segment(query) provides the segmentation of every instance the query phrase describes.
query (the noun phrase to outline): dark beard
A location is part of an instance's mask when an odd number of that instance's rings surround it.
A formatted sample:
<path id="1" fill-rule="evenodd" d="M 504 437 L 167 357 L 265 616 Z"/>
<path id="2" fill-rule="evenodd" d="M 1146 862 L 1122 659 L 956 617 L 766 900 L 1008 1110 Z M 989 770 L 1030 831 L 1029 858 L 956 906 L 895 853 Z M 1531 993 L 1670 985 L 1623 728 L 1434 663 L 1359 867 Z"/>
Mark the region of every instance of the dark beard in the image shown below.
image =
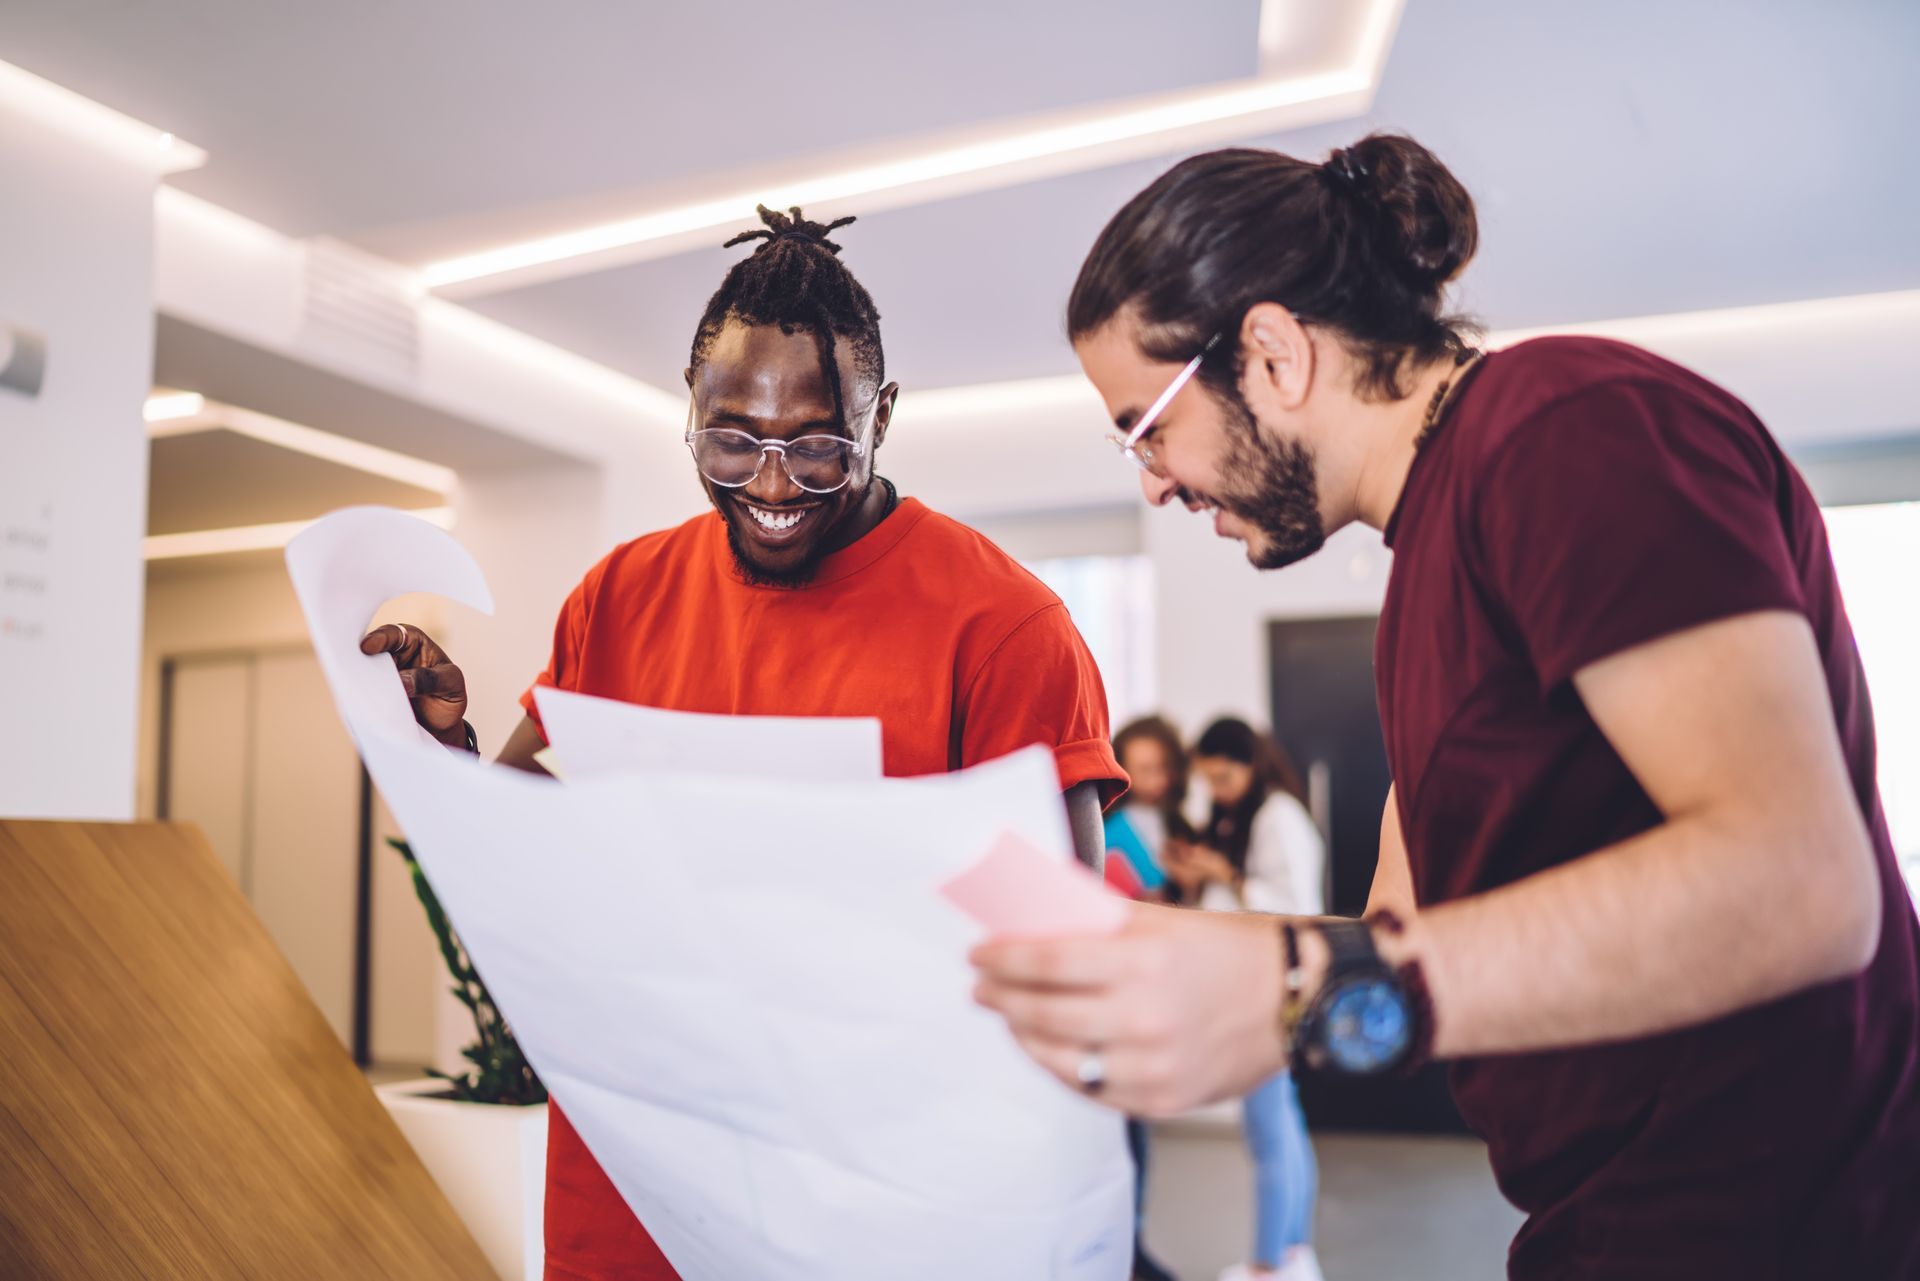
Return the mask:
<path id="1" fill-rule="evenodd" d="M 791 589 L 804 587 L 812 581 L 827 553 L 823 547 L 817 543 L 804 559 L 790 569 L 783 571 L 770 571 L 754 564 L 749 558 L 733 520 L 726 520 L 728 545 L 740 574 L 749 585 Z"/>
<path id="2" fill-rule="evenodd" d="M 1256 528 L 1265 536 L 1265 547 L 1248 549 L 1249 561 L 1260 570 L 1278 569 L 1305 559 L 1322 548 L 1326 536 L 1317 500 L 1317 481 L 1313 456 L 1297 441 L 1272 443 L 1259 436 L 1251 410 L 1237 391 L 1219 397 L 1230 414 L 1229 443 L 1218 493 L 1211 495 L 1218 506 Z"/>

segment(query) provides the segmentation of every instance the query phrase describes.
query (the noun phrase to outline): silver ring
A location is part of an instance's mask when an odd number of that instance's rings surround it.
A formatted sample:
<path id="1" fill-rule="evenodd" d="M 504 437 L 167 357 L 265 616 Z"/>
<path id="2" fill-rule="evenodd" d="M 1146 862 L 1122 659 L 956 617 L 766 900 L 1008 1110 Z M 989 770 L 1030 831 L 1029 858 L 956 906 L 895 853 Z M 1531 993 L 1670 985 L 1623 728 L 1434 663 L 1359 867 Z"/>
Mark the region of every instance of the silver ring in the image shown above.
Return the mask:
<path id="1" fill-rule="evenodd" d="M 1105 1087 L 1106 1079 L 1103 1055 L 1097 1050 L 1089 1050 L 1080 1061 L 1076 1074 L 1080 1089 L 1091 1096 L 1097 1094 Z"/>
<path id="2" fill-rule="evenodd" d="M 405 623 L 397 625 L 400 633 L 400 639 L 398 648 L 404 648 L 408 642 L 408 627 Z"/>

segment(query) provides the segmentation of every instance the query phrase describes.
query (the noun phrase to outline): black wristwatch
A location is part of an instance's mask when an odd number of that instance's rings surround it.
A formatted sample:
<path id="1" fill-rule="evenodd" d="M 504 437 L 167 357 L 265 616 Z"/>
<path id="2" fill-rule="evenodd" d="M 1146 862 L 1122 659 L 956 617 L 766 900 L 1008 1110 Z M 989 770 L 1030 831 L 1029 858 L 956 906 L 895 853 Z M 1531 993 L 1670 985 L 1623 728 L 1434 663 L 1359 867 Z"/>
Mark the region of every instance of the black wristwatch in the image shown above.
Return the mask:
<path id="1" fill-rule="evenodd" d="M 1318 991 L 1297 1024 L 1291 1049 L 1295 1063 L 1320 1071 L 1355 1077 L 1384 1077 L 1407 1069 L 1423 1042 L 1421 1002 L 1404 977 L 1380 959 L 1369 923 L 1361 921 L 1323 920 L 1312 923 L 1326 941 L 1331 951 L 1326 973 Z"/>

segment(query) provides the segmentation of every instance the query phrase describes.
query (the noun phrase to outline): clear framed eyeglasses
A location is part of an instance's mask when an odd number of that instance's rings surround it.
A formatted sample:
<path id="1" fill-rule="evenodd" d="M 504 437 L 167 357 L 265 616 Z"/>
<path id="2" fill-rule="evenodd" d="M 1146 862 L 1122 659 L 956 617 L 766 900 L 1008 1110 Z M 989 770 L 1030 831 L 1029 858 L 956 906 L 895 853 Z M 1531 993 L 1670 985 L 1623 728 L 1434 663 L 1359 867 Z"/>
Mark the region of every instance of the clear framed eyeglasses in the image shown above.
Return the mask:
<path id="1" fill-rule="evenodd" d="M 813 494 L 829 494 L 848 486 L 860 461 L 870 454 L 877 397 L 858 413 L 863 425 L 853 437 L 821 433 L 783 440 L 761 438 L 741 429 L 724 427 L 695 429 L 696 407 L 690 403 L 686 440 L 700 473 L 713 484 L 734 490 L 752 484 L 770 455 L 777 455 L 788 478 L 799 488 Z"/>
<path id="2" fill-rule="evenodd" d="M 1222 339 L 1224 333 L 1215 333 L 1185 366 L 1125 434 L 1110 433 L 1108 439 L 1120 452 L 1144 471 L 1164 477 L 1148 437 L 1160 416 L 1173 399 L 1198 371 L 1207 355 Z"/>

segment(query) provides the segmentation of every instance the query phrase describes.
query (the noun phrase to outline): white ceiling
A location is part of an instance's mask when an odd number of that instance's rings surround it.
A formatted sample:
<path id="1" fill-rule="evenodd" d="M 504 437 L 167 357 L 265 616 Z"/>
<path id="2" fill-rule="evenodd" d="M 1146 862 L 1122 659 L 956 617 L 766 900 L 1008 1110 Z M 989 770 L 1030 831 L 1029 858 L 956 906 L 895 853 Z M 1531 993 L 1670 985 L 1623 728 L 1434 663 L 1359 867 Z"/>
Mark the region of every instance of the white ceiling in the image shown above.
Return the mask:
<path id="1" fill-rule="evenodd" d="M 800 4 L 499 0 L 335 0 L 309 5 L 233 0 L 7 0 L 5 59 L 206 148 L 212 162 L 177 185 L 294 236 L 323 232 L 380 249 L 421 241 L 407 224 L 465 217 L 534 202 L 579 200 L 826 149 L 1254 72 L 1258 0 L 985 0 L 949 5 L 847 0 Z"/>
<path id="2" fill-rule="evenodd" d="M 212 161 L 176 184 L 292 235 L 328 234 L 413 263 L 472 248 L 479 228 L 550 225 L 560 209 L 583 224 L 643 208 L 704 178 L 813 152 L 1251 74 L 1258 0 L 1007 0 L 939 6 L 868 0 L 829 3 L 615 4 L 599 0 L 426 0 L 269 4 L 242 0 L 0 0 L 5 59 L 207 148 Z M 1374 126 L 1406 129 L 1436 148 L 1480 198 L 1484 250 L 1464 281 L 1461 302 L 1498 328 L 1920 287 L 1920 170 L 1912 162 L 1920 113 L 1920 7 L 1909 0 L 1618 0 L 1606 5 L 1539 4 L 1536 0 L 1409 0 L 1370 117 L 1256 141 L 1313 156 Z M 1072 371 L 1059 313 L 1080 258 L 1104 219 L 1173 157 L 878 213 L 842 233 L 848 260 L 879 301 L 893 375 L 922 388 Z M 661 385 L 675 385 L 698 310 L 738 251 L 712 249 L 468 300 L 478 310 Z"/>
<path id="3" fill-rule="evenodd" d="M 1406 130 L 1432 145 L 1461 175 L 1480 202 L 1483 251 L 1464 279 L 1460 303 L 1495 327 L 1507 328 L 1877 291 L 1920 286 L 1920 169 L 1906 161 L 1920 149 L 1920 5 L 1893 2 L 1820 5 L 1632 2 L 1602 6 L 1543 5 L 1522 0 L 1409 0 L 1372 114 L 1365 119 L 1253 141 L 1316 157 L 1374 127 Z M 894 374 L 912 385 L 938 386 L 1074 370 L 1060 331 L 1063 303 L 1081 258 L 1107 216 L 1166 166 L 1157 160 L 875 215 L 843 233 L 846 256 L 879 301 Z M 717 249 L 469 301 L 490 314 L 664 385 L 683 367 L 694 318 L 733 255 Z"/>

